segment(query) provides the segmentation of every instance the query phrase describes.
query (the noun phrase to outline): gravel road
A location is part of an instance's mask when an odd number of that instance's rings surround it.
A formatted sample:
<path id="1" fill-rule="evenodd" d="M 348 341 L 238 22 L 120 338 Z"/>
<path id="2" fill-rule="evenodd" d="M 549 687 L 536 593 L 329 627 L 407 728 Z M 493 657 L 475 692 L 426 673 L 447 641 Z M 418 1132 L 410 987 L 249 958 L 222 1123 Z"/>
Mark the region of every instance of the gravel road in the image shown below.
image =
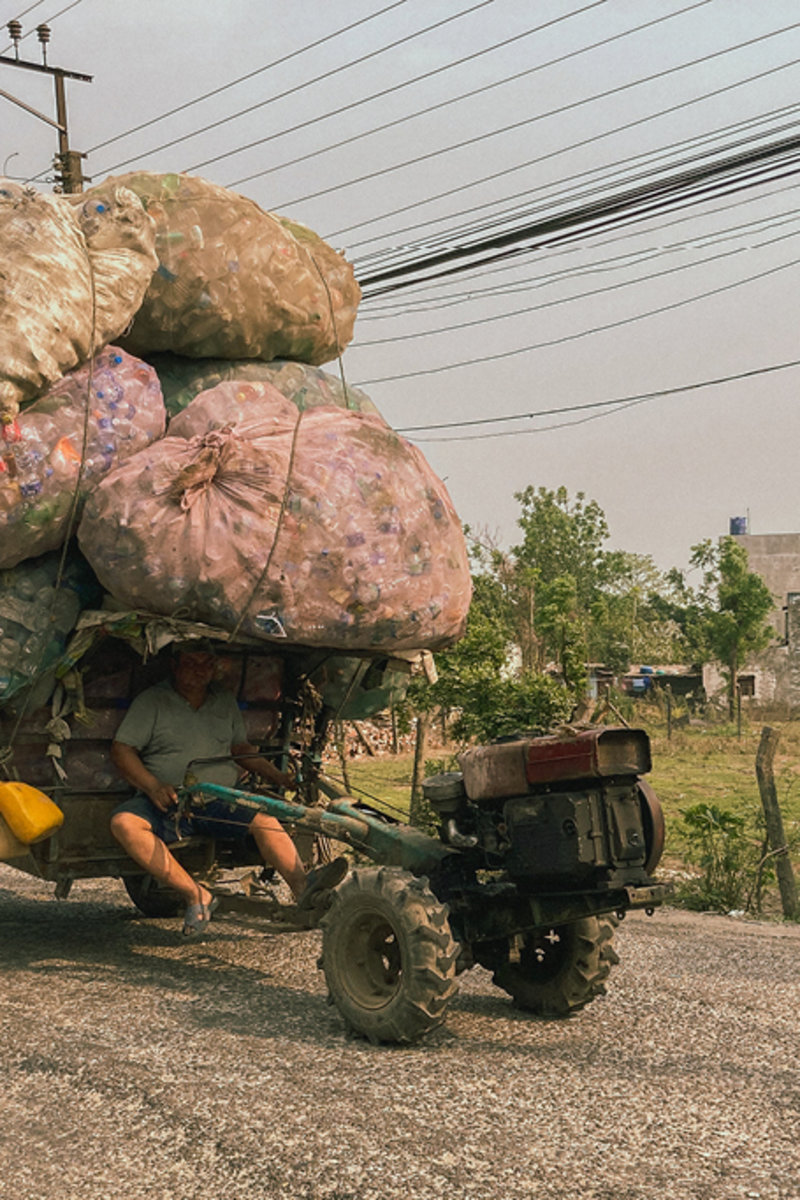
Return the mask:
<path id="1" fill-rule="evenodd" d="M 205 943 L 182 944 L 176 922 L 141 919 L 114 881 L 78 882 L 67 902 L 54 901 L 51 888 L 0 864 L 0 1198 L 14 1200 L 393 1200 L 519 1200 L 800 1200 L 800 929 L 670 910 L 628 916 L 617 936 L 620 957 L 607 996 L 566 1022 L 542 1022 L 515 1011 L 480 968 L 466 974 L 444 1026 L 416 1048 L 386 1049 L 347 1039 L 317 968 L 318 934 L 265 936 L 254 926 L 221 919 Z"/>

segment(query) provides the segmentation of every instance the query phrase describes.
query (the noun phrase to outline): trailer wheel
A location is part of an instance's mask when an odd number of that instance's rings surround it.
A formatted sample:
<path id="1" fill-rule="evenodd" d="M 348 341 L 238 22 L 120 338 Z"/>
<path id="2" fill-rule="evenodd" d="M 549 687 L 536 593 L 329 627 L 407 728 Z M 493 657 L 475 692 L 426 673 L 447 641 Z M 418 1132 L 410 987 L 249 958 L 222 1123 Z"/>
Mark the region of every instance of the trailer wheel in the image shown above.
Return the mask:
<path id="1" fill-rule="evenodd" d="M 167 918 L 176 916 L 182 911 L 183 903 L 176 893 L 160 886 L 152 876 L 145 874 L 143 875 L 128 875 L 123 877 L 123 883 L 133 904 L 147 917 L 156 918 Z"/>
<path id="2" fill-rule="evenodd" d="M 539 930 L 522 935 L 518 961 L 511 956 L 494 971 L 493 980 L 498 986 L 511 995 L 517 1007 L 544 1017 L 565 1017 L 581 1009 L 606 991 L 605 983 L 612 967 L 619 959 L 613 947 L 613 938 L 618 919 L 611 915 L 587 918 L 549 930 Z"/>
<path id="3" fill-rule="evenodd" d="M 334 893 L 331 907 L 321 922 L 323 934 L 322 965 L 332 1002 L 338 1007 L 350 1032 L 365 1036 L 372 1042 L 412 1043 L 443 1022 L 446 1008 L 457 988 L 455 977 L 459 946 L 451 936 L 446 907 L 437 900 L 424 880 L 396 868 L 356 869 Z"/>

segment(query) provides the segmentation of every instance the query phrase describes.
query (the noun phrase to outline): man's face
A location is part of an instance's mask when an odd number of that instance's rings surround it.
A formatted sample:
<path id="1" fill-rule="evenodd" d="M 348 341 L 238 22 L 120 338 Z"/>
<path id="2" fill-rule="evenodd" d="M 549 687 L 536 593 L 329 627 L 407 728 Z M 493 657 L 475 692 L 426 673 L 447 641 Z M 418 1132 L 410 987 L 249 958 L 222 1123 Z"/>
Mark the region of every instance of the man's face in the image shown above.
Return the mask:
<path id="1" fill-rule="evenodd" d="M 183 651 L 179 653 L 175 669 L 175 680 L 179 691 L 184 687 L 195 688 L 208 685 L 212 680 L 215 669 L 215 660 L 213 655 L 204 651 Z"/>

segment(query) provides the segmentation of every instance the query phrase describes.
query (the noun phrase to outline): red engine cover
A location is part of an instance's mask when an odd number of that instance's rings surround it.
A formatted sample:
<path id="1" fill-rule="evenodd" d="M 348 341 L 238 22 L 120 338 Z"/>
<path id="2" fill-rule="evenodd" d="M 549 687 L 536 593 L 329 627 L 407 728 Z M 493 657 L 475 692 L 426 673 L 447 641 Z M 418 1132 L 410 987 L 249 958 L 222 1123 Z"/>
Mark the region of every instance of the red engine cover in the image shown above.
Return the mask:
<path id="1" fill-rule="evenodd" d="M 525 794 L 537 786 L 556 782 L 622 776 L 639 776 L 651 770 L 649 740 L 646 732 L 622 727 L 600 727 L 579 732 L 517 739 L 473 748 L 464 752 L 459 758 L 468 797 L 473 800 L 496 799 Z"/>
<path id="2" fill-rule="evenodd" d="M 649 739 L 645 731 L 618 727 L 605 727 L 583 731 L 570 735 L 559 735 L 531 739 L 528 744 L 526 771 L 527 781 L 532 784 L 587 778 L 600 778 L 621 775 L 642 775 L 651 770 Z"/>

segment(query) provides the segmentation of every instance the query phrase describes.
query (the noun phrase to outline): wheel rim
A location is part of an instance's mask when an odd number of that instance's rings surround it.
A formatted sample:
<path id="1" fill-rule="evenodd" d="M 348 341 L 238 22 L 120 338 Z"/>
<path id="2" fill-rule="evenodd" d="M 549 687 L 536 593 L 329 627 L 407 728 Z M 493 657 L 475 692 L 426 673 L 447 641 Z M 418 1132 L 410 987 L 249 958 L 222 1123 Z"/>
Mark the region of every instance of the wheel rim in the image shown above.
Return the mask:
<path id="1" fill-rule="evenodd" d="M 400 990 L 403 970 L 402 953 L 396 930 L 383 913 L 369 912 L 363 914 L 350 925 L 344 947 L 348 960 L 348 969 L 346 977 L 346 989 L 354 1001 L 364 1008 L 379 1009 L 390 1003 Z"/>

